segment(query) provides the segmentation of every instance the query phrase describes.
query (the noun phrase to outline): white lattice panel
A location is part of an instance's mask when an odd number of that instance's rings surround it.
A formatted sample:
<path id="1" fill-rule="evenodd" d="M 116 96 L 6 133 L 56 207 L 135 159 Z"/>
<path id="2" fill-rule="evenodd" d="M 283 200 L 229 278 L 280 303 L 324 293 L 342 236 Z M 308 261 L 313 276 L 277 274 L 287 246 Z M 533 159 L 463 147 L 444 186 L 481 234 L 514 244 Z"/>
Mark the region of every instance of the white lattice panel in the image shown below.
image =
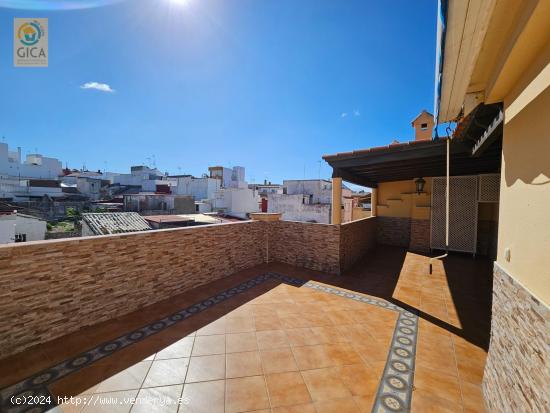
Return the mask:
<path id="1" fill-rule="evenodd" d="M 500 174 L 484 174 L 479 176 L 479 202 L 491 202 L 495 203 L 499 202 L 500 180 Z"/>
<path id="2" fill-rule="evenodd" d="M 456 251 L 475 253 L 477 241 L 477 210 L 478 176 L 459 176 L 450 178 L 449 217 L 449 250 Z M 431 240 L 431 248 L 436 249 L 445 249 L 445 195 L 446 177 L 435 177 L 433 180 L 432 195 Z"/>

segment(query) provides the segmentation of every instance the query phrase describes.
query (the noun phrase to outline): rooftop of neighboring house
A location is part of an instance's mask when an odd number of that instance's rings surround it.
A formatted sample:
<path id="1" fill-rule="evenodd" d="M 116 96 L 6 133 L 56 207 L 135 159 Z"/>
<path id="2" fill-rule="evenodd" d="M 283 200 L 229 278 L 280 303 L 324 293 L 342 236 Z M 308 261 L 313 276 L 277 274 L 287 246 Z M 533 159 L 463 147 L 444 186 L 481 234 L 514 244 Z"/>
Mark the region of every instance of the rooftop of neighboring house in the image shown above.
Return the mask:
<path id="1" fill-rule="evenodd" d="M 14 213 L 17 209 L 17 207 L 6 202 L 0 201 L 0 215 L 8 215 Z"/>
<path id="2" fill-rule="evenodd" d="M 131 232 L 146 231 L 152 229 L 146 220 L 136 212 L 115 212 L 113 213 L 86 213 L 82 214 L 82 220 L 90 229 L 95 235 L 103 235 L 125 233 Z"/>
<path id="3" fill-rule="evenodd" d="M 231 217 L 222 216 L 215 213 L 211 214 L 198 214 L 188 214 L 166 215 L 158 215 L 142 216 L 146 221 L 160 224 L 165 223 L 173 224 L 178 223 L 193 222 L 203 224 L 215 224 L 227 222 L 234 222 L 242 220 Z"/>

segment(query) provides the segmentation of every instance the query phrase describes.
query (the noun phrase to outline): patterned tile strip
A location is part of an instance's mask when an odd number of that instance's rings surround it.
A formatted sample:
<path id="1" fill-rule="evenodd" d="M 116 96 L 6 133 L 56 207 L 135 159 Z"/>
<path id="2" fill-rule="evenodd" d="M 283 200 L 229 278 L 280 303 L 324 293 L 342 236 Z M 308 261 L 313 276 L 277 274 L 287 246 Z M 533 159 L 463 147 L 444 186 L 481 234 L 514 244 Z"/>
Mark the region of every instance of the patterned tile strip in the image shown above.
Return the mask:
<path id="1" fill-rule="evenodd" d="M 8 413 L 33 412 L 40 413 L 56 406 L 55 398 L 50 394 L 46 386 L 57 380 L 112 354 L 116 351 L 142 340 L 190 317 L 265 282 L 270 279 L 275 279 L 288 284 L 310 288 L 399 312 L 399 316 L 385 368 L 379 387 L 373 412 L 406 412 L 410 410 L 418 320 L 416 315 L 388 302 L 322 285 L 272 272 L 269 272 L 258 276 L 170 315 L 162 319 L 84 352 L 75 357 L 44 370 L 18 383 L 0 390 L 0 411 Z M 12 397 L 29 398 L 36 400 L 50 400 L 49 403 L 30 405 L 15 405 L 11 402 Z"/>

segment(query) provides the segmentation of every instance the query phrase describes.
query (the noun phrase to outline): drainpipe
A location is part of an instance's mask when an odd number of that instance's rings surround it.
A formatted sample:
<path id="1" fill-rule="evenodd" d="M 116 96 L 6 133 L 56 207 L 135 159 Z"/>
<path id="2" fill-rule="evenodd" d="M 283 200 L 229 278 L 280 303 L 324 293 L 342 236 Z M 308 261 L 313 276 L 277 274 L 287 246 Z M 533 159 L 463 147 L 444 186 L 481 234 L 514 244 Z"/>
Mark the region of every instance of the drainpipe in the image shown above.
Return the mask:
<path id="1" fill-rule="evenodd" d="M 445 209 L 446 209 L 445 216 L 445 254 L 436 257 L 430 258 L 429 267 L 429 273 L 432 274 L 433 266 L 433 260 L 440 260 L 448 256 L 449 246 L 449 205 L 450 183 L 449 171 L 450 159 L 450 141 L 451 139 L 449 135 L 446 141 L 446 196 Z"/>

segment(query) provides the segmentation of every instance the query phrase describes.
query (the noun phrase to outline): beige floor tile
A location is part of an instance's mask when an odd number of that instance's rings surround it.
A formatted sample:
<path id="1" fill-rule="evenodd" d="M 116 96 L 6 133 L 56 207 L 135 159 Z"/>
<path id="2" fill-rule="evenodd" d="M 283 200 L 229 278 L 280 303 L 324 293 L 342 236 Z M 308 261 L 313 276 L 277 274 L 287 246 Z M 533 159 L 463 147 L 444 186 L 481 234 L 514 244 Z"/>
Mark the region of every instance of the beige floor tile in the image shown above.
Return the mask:
<path id="1" fill-rule="evenodd" d="M 284 330 L 269 330 L 265 331 L 260 331 L 256 333 L 257 339 L 259 350 L 280 348 L 289 346 L 289 344 Z"/>
<path id="2" fill-rule="evenodd" d="M 226 382 L 225 409 L 226 413 L 237 413 L 265 409 L 269 408 L 269 402 L 264 376 L 255 376 L 251 377 L 228 379 Z"/>
<path id="3" fill-rule="evenodd" d="M 250 352 L 230 353 L 226 355 L 226 378 L 232 378 L 262 375 L 262 366 L 259 351 Z"/>
<path id="4" fill-rule="evenodd" d="M 353 398 L 349 398 L 345 399 L 340 399 L 326 400 L 315 402 L 315 406 L 317 413 L 360 413 L 359 407 L 358 407 Z"/>
<path id="5" fill-rule="evenodd" d="M 356 396 L 353 398 L 358 408 L 361 413 L 370 413 L 372 412 L 372 408 L 374 404 L 376 393 L 374 393 L 374 394 L 366 396 Z"/>
<path id="6" fill-rule="evenodd" d="M 125 390 L 138 389 L 140 388 L 147 373 L 152 363 L 151 361 L 142 361 L 124 370 L 105 380 L 98 385 L 95 391 L 97 393 L 101 393 Z"/>
<path id="7" fill-rule="evenodd" d="M 264 350 L 260 352 L 263 369 L 265 374 L 285 372 L 298 370 L 294 357 L 290 348 L 281 348 L 279 349 Z"/>
<path id="8" fill-rule="evenodd" d="M 468 382 L 463 381 L 460 383 L 462 394 L 462 398 L 464 409 L 469 412 L 478 412 L 482 413 L 485 412 L 485 403 L 483 394 L 481 386 L 468 383 Z"/>
<path id="9" fill-rule="evenodd" d="M 353 365 L 348 365 L 337 367 L 337 373 L 340 378 L 346 387 L 349 389 L 353 396 L 373 396 L 377 391 L 381 376 L 376 370 L 364 364 L 355 364 Z"/>
<path id="10" fill-rule="evenodd" d="M 179 406 L 179 399 L 183 389 L 183 385 L 173 385 L 175 386 L 157 387 L 140 390 L 137 396 L 136 401 L 132 409 L 132 413 L 177 413 Z"/>
<path id="11" fill-rule="evenodd" d="M 191 357 L 191 352 L 193 347 L 194 337 L 186 337 L 167 347 L 160 351 L 155 355 L 155 359 L 159 360 L 162 359 L 169 359 L 176 358 Z"/>
<path id="12" fill-rule="evenodd" d="M 446 374 L 439 371 L 426 368 L 422 366 L 416 366 L 414 380 L 414 387 L 423 391 L 435 395 L 439 398 L 447 400 L 452 403 L 460 405 L 462 403 L 461 396 L 461 392 L 457 378 L 455 376 Z"/>
<path id="13" fill-rule="evenodd" d="M 438 397 L 437 392 L 433 391 L 427 391 L 423 389 L 417 389 L 413 391 L 412 400 L 411 412 L 416 413 L 462 413 L 462 405 L 455 403 L 453 403 L 446 399 Z M 482 413 L 482 410 L 478 411 Z"/>
<path id="14" fill-rule="evenodd" d="M 311 402 L 311 398 L 302 376 L 299 372 L 286 372 L 282 373 L 270 374 L 266 376 L 266 380 L 270 399 L 272 407 L 287 406 Z"/>
<path id="15" fill-rule="evenodd" d="M 305 403 L 307 404 L 303 404 L 292 406 L 286 406 L 276 407 L 272 409 L 272 413 L 316 413 L 315 407 L 313 403 Z"/>
<path id="16" fill-rule="evenodd" d="M 205 326 L 198 330 L 197 331 L 197 336 L 210 335 L 214 335 L 223 334 L 225 333 L 226 325 L 226 320 L 225 318 L 221 318 Z"/>
<path id="17" fill-rule="evenodd" d="M 225 378 L 225 355 L 211 355 L 207 356 L 191 357 L 189 364 L 186 380 L 186 383 L 215 380 L 220 380 Z"/>
<path id="18" fill-rule="evenodd" d="M 313 400 L 315 401 L 336 399 L 343 398 L 347 398 L 353 395 L 343 382 L 337 368 L 325 368 L 323 369 L 319 369 L 302 371 L 302 375 Z"/>
<path id="19" fill-rule="evenodd" d="M 312 327 L 311 329 L 314 335 L 319 339 L 318 343 L 321 344 L 338 343 L 343 342 L 347 342 L 348 338 L 342 334 L 337 326 L 325 326 L 323 327 Z"/>
<path id="20" fill-rule="evenodd" d="M 213 335 L 199 336 L 195 337 L 195 341 L 193 346 L 192 355 L 195 356 L 201 356 L 217 354 L 225 354 L 225 335 L 221 335 Z"/>
<path id="21" fill-rule="evenodd" d="M 295 359 L 300 370 L 308 370 L 318 368 L 322 368 L 334 366 L 334 361 L 329 355 L 325 346 L 323 345 L 316 345 L 312 346 L 293 347 L 292 349 Z"/>
<path id="22" fill-rule="evenodd" d="M 312 345 L 323 344 L 324 342 L 323 338 L 313 333 L 313 330 L 309 327 L 304 327 L 302 328 L 286 329 L 285 332 L 288 340 L 291 346 L 299 346 Z"/>
<path id="23" fill-rule="evenodd" d="M 227 319 L 226 326 L 226 333 L 237 333 L 250 332 L 255 331 L 254 317 L 235 317 Z"/>
<path id="24" fill-rule="evenodd" d="M 282 329 L 282 325 L 279 318 L 276 314 L 264 314 L 260 315 L 255 315 L 255 331 L 274 330 L 278 330 Z"/>
<path id="25" fill-rule="evenodd" d="M 254 351 L 258 349 L 258 346 L 256 337 L 256 333 L 252 332 L 243 333 L 226 334 L 226 352 L 229 353 L 250 351 Z"/>
<path id="26" fill-rule="evenodd" d="M 218 381 L 213 381 L 194 383 L 189 383 L 185 384 L 182 396 L 183 405 L 180 409 L 181 413 L 224 413 L 225 397 L 225 380 L 220 380 Z"/>
<path id="27" fill-rule="evenodd" d="M 149 387 L 166 386 L 184 383 L 190 358 L 178 358 L 180 359 L 158 360 L 154 361 L 151 366 L 143 384 L 145 388 Z"/>
<path id="28" fill-rule="evenodd" d="M 137 396 L 139 390 L 128 390 L 126 391 L 112 392 L 97 394 L 93 395 L 90 404 L 84 407 L 82 411 L 84 413 L 127 413 L 131 411 L 133 399 Z"/>

